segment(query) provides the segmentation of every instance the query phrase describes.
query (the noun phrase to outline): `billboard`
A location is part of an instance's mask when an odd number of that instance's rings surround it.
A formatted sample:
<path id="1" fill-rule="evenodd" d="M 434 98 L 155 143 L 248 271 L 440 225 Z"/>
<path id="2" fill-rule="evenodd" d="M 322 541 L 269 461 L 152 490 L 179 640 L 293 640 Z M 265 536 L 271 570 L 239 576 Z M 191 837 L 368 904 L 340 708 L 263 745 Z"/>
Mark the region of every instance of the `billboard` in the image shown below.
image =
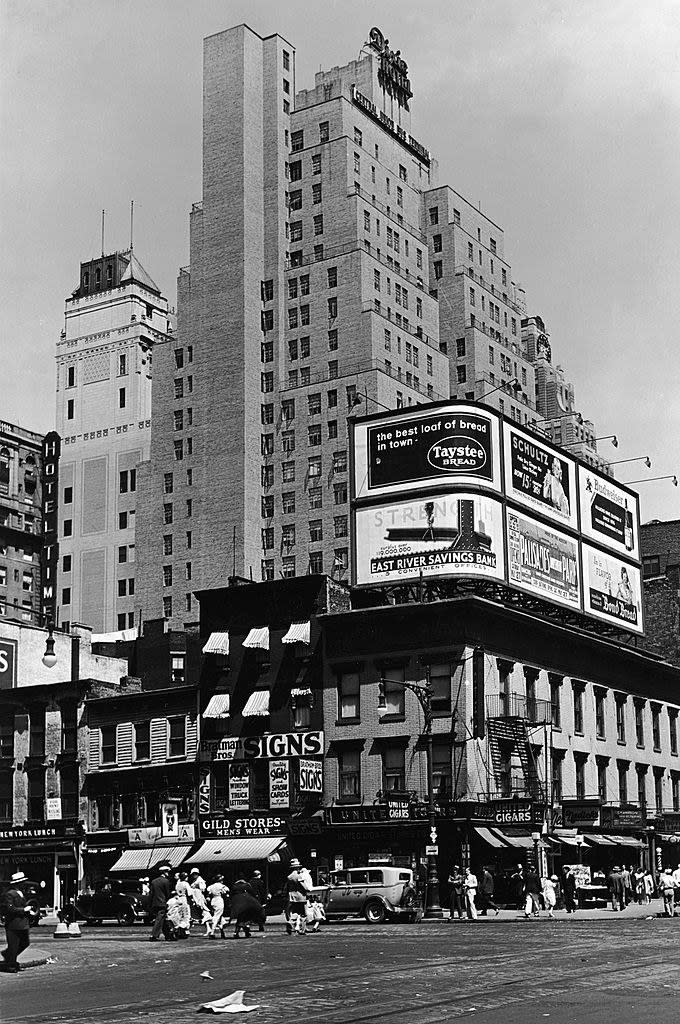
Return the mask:
<path id="1" fill-rule="evenodd" d="M 517 503 L 541 513 L 545 517 L 574 529 L 578 527 L 576 489 L 576 463 L 553 448 L 506 422 L 503 428 L 506 495 Z"/>
<path id="2" fill-rule="evenodd" d="M 584 599 L 584 610 L 589 614 L 623 628 L 639 633 L 643 633 L 642 614 L 641 581 L 640 570 L 612 555 L 599 551 L 584 542 L 582 548 Z"/>
<path id="3" fill-rule="evenodd" d="M 494 414 L 472 406 L 448 405 L 429 412 L 406 413 L 355 424 L 354 432 L 354 486 L 356 498 L 426 489 L 431 486 L 454 483 L 464 485 L 472 483 L 501 490 L 499 439 L 500 421 Z"/>
<path id="4" fill-rule="evenodd" d="M 237 762 L 229 764 L 228 773 L 228 805 L 230 809 L 248 809 L 250 805 L 250 767 L 248 763 L 244 762 Z"/>
<path id="5" fill-rule="evenodd" d="M 581 529 L 582 534 L 603 546 L 634 560 L 639 560 L 638 517 L 638 501 L 637 496 L 623 489 L 612 480 L 594 472 L 588 467 L 579 464 L 578 470 Z"/>
<path id="6" fill-rule="evenodd" d="M 290 764 L 288 759 L 269 760 L 269 799 L 270 809 L 288 808 L 290 804 Z"/>
<path id="7" fill-rule="evenodd" d="M 418 578 L 421 573 L 428 577 L 473 576 L 505 580 L 502 509 L 501 503 L 490 496 L 462 492 L 427 496 L 356 509 L 356 523 L 355 568 L 357 585 L 406 581 Z"/>
<path id="8" fill-rule="evenodd" d="M 578 544 L 576 540 L 539 522 L 511 509 L 507 509 L 508 580 L 511 585 L 541 598 L 563 604 L 577 610 L 581 608 L 579 572 Z"/>
<path id="9" fill-rule="evenodd" d="M 17 684 L 17 659 L 18 643 L 16 640 L 7 638 L 0 638 L 0 689 L 13 689 Z"/>

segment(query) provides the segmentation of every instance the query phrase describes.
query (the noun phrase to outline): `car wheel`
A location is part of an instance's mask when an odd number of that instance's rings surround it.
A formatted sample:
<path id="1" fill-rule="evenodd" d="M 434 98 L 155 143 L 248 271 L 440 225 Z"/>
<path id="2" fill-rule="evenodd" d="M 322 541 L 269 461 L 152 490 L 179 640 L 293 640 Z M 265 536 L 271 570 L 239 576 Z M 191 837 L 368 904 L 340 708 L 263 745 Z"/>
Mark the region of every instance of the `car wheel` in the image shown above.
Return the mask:
<path id="1" fill-rule="evenodd" d="M 386 909 L 383 903 L 378 900 L 369 900 L 365 905 L 363 913 L 365 919 L 368 923 L 375 924 L 383 923 L 386 919 Z"/>
<path id="2" fill-rule="evenodd" d="M 130 909 L 118 915 L 118 923 L 130 926 L 134 924 L 136 919 L 135 915 L 133 910 Z"/>

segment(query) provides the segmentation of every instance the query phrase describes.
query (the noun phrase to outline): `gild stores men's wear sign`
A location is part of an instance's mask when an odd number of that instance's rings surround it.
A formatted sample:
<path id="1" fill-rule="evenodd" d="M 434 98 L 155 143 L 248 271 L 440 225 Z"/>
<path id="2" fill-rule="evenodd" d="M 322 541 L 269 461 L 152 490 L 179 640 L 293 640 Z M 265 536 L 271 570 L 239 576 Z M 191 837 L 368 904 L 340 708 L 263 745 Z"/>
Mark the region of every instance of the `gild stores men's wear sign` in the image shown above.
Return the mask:
<path id="1" fill-rule="evenodd" d="M 584 608 L 587 613 L 637 633 L 643 633 L 642 618 L 641 576 L 638 568 L 623 562 L 614 556 L 598 551 L 584 543 L 582 547 L 584 590 Z"/>
<path id="2" fill-rule="evenodd" d="M 447 481 L 482 483 L 500 490 L 500 463 L 498 450 L 499 422 L 495 416 L 467 406 L 448 406 L 428 414 L 412 412 L 382 422 L 356 425 L 354 436 L 356 497 L 405 491 Z"/>
<path id="3" fill-rule="evenodd" d="M 634 560 L 639 559 L 638 534 L 638 499 L 607 478 L 603 477 L 584 467 L 579 466 L 579 486 L 581 517 L 581 531 L 583 535 L 616 552 Z"/>
<path id="4" fill-rule="evenodd" d="M 522 505 L 534 509 L 550 519 L 577 528 L 575 464 L 571 459 L 565 458 L 533 437 L 505 423 L 504 430 L 505 474 L 506 494 Z"/>
<path id="5" fill-rule="evenodd" d="M 510 584 L 542 598 L 580 609 L 580 594 L 578 548 L 577 542 L 565 535 L 511 510 L 507 510 L 508 564 L 508 579 Z"/>
<path id="6" fill-rule="evenodd" d="M 358 509 L 356 513 L 356 581 L 358 585 L 434 576 L 480 576 L 501 579 L 505 577 L 503 546 L 502 506 L 496 499 L 479 494 L 460 493 L 435 496 Z"/>
<path id="7" fill-rule="evenodd" d="M 270 809 L 288 808 L 290 804 L 290 765 L 288 759 L 272 760 L 269 763 L 269 799 Z"/>

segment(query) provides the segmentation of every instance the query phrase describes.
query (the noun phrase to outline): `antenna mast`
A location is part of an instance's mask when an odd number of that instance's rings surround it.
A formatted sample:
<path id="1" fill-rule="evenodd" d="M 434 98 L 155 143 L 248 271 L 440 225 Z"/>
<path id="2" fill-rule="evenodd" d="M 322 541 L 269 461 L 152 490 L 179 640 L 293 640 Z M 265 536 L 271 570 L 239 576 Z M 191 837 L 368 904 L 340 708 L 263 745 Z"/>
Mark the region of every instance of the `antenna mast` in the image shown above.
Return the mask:
<path id="1" fill-rule="evenodd" d="M 104 255 L 104 245 L 105 223 L 105 209 L 102 209 L 101 226 L 101 252 L 102 258 Z"/>
<path id="2" fill-rule="evenodd" d="M 133 247 L 133 239 L 134 217 L 134 200 L 131 200 L 130 211 L 130 250 L 132 253 Z"/>

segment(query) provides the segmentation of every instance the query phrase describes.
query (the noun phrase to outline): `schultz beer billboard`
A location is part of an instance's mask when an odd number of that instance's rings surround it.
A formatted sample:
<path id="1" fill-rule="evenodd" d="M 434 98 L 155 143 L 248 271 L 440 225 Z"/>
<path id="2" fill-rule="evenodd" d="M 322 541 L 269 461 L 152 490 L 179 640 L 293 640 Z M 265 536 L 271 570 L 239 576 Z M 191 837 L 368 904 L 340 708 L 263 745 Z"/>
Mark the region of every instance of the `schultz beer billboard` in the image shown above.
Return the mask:
<path id="1" fill-rule="evenodd" d="M 576 463 L 556 450 L 540 442 L 534 437 L 504 422 L 505 489 L 507 496 L 523 506 L 535 510 L 553 521 L 577 528 L 576 473 Z"/>
<path id="2" fill-rule="evenodd" d="M 354 429 L 354 466 L 355 494 L 357 498 L 426 489 L 432 485 L 474 482 L 500 491 L 499 420 L 494 414 L 474 407 L 448 405 L 431 412 L 379 419 L 375 422 L 359 422 Z"/>

